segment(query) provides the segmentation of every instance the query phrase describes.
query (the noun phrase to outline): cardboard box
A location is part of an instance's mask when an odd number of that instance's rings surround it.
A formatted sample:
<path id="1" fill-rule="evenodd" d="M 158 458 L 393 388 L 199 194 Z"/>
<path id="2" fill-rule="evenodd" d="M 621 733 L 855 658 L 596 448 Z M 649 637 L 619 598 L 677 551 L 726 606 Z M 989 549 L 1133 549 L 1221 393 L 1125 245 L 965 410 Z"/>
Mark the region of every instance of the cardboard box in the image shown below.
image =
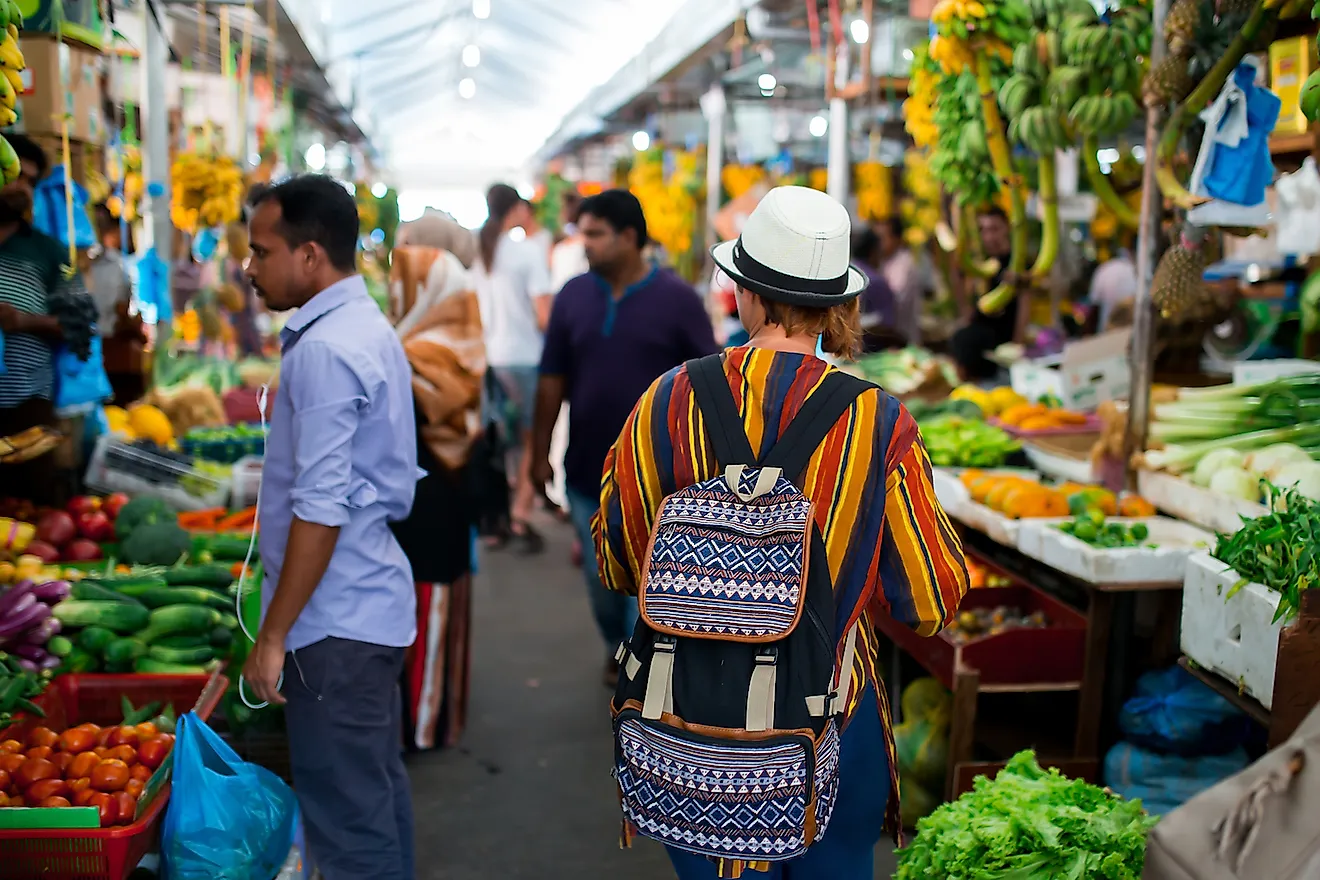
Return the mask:
<path id="1" fill-rule="evenodd" d="M 1311 36 L 1297 36 L 1274 41 L 1269 48 L 1270 89 L 1282 100 L 1275 131 L 1279 134 L 1300 134 L 1308 131 L 1309 123 L 1300 109 L 1301 90 L 1306 79 L 1317 68 L 1317 50 L 1315 42 Z"/>
<path id="2" fill-rule="evenodd" d="M 1123 328 L 1067 345 L 1061 355 L 1013 364 L 1010 371 L 1012 389 L 1032 401 L 1048 394 L 1058 397 L 1066 408 L 1081 411 L 1092 411 L 1102 402 L 1126 397 L 1130 389 L 1131 369 L 1128 354 L 1131 331 Z"/>
<path id="3" fill-rule="evenodd" d="M 19 117 L 13 130 L 30 135 L 60 135 L 62 120 L 68 116 L 70 138 L 87 143 L 100 144 L 105 142 L 107 133 L 102 107 L 102 79 L 104 60 L 101 53 L 84 46 L 42 37 L 23 38 L 20 45 L 28 65 L 23 74 L 24 90 L 16 108 Z"/>

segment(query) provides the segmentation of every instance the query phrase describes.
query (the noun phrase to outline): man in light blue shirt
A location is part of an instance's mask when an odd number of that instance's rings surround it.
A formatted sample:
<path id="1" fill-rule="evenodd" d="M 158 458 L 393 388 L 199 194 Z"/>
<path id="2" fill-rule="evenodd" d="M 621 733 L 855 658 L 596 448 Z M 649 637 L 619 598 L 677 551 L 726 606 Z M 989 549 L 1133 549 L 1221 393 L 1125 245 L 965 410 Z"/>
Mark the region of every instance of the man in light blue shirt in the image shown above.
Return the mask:
<path id="1" fill-rule="evenodd" d="M 251 257 L 246 271 L 257 292 L 272 310 L 298 309 L 281 332 L 281 377 L 267 440 L 260 508 L 261 554 L 265 572 L 262 627 L 243 673 L 258 698 L 285 705 L 294 784 L 302 809 L 310 856 L 326 880 L 410 880 L 413 876 L 413 827 L 409 787 L 400 747 L 402 723 L 399 683 L 404 653 L 416 636 L 415 593 L 410 565 L 388 525 L 408 516 L 418 476 L 411 373 L 399 340 L 355 271 L 358 219 L 354 199 L 330 177 L 303 175 L 258 194 L 251 220 Z"/>

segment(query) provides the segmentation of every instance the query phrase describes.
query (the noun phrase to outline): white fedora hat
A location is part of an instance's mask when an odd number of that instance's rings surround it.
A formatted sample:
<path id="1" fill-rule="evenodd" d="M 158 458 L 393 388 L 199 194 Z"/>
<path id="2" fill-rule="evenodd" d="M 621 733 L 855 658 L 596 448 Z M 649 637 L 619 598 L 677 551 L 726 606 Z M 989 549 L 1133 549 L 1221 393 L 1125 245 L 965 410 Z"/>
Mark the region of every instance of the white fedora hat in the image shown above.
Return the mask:
<path id="1" fill-rule="evenodd" d="M 717 265 L 739 285 L 766 298 L 791 305 L 819 308 L 845 303 L 857 297 L 870 283 L 865 275 L 850 264 L 851 222 L 847 210 L 830 196 L 806 187 L 782 186 L 769 191 L 747 219 L 738 239 L 714 246 L 712 256 Z"/>

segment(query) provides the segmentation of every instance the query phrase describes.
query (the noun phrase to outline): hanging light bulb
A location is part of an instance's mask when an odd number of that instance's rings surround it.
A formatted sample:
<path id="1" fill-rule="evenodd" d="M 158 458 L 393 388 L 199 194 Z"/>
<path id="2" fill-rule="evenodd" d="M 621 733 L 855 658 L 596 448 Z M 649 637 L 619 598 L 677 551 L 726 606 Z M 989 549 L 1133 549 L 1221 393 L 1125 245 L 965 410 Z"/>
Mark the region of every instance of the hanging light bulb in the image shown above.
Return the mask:
<path id="1" fill-rule="evenodd" d="M 473 0 L 472 8 L 474 17 L 480 20 L 484 20 L 489 18 L 491 13 L 491 0 Z"/>
<path id="2" fill-rule="evenodd" d="M 388 186 L 383 182 L 376 182 L 371 188 L 371 192 L 374 197 L 378 199 L 384 198 L 388 192 Z"/>
<path id="3" fill-rule="evenodd" d="M 850 25 L 850 33 L 854 42 L 858 44 L 867 44 L 870 34 L 870 27 L 868 22 L 863 19 L 859 18 L 853 20 Z"/>
<path id="4" fill-rule="evenodd" d="M 811 119 L 809 126 L 809 131 L 812 136 L 818 138 L 822 137 L 828 132 L 828 120 L 822 115 L 817 115 Z"/>
<path id="5" fill-rule="evenodd" d="M 461 97 L 465 99 L 470 99 L 474 97 L 477 89 L 475 79 L 468 77 L 461 80 L 459 84 L 459 92 Z"/>
<path id="6" fill-rule="evenodd" d="M 649 149 L 651 141 L 649 133 L 643 130 L 638 130 L 632 137 L 632 144 L 637 152 L 641 152 Z"/>
<path id="7" fill-rule="evenodd" d="M 479 47 L 473 44 L 469 44 L 464 47 L 462 51 L 462 62 L 465 67 L 472 68 L 479 66 L 481 59 L 481 52 Z"/>

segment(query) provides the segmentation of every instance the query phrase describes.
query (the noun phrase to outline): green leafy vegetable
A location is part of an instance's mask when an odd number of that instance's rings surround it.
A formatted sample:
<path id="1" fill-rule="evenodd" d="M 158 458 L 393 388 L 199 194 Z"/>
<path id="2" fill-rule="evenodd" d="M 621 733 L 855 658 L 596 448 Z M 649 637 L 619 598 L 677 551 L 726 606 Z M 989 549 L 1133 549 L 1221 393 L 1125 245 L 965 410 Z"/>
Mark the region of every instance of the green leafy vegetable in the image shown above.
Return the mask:
<path id="1" fill-rule="evenodd" d="M 978 776 L 974 790 L 942 806 L 917 824 L 918 834 L 909 846 L 900 851 L 896 880 L 986 880 L 1082 878 L 1089 880 L 1137 880 L 1142 874 L 1147 833 L 1157 820 L 1146 816 L 1139 801 L 1127 801 L 1086 782 L 1066 778 L 1054 770 L 1042 770 L 1031 750 L 1017 754 L 994 780 Z"/>
<path id="2" fill-rule="evenodd" d="M 949 415 L 926 420 L 920 427 L 932 464 L 938 466 L 995 467 L 1003 464 L 1007 457 L 1021 448 L 1019 441 L 1000 429 L 976 419 L 969 419 L 954 415 Z"/>
<path id="3" fill-rule="evenodd" d="M 1279 488 L 1265 483 L 1273 512 L 1255 519 L 1243 518 L 1243 526 L 1234 535 L 1220 536 L 1212 555 L 1235 571 L 1242 579 L 1229 593 L 1229 599 L 1248 582 L 1259 583 L 1280 593 L 1281 597 L 1274 620 L 1291 620 L 1297 617 L 1300 605 L 1300 591 L 1320 585 L 1320 560 L 1317 553 L 1320 536 L 1320 504 L 1292 488 Z"/>

